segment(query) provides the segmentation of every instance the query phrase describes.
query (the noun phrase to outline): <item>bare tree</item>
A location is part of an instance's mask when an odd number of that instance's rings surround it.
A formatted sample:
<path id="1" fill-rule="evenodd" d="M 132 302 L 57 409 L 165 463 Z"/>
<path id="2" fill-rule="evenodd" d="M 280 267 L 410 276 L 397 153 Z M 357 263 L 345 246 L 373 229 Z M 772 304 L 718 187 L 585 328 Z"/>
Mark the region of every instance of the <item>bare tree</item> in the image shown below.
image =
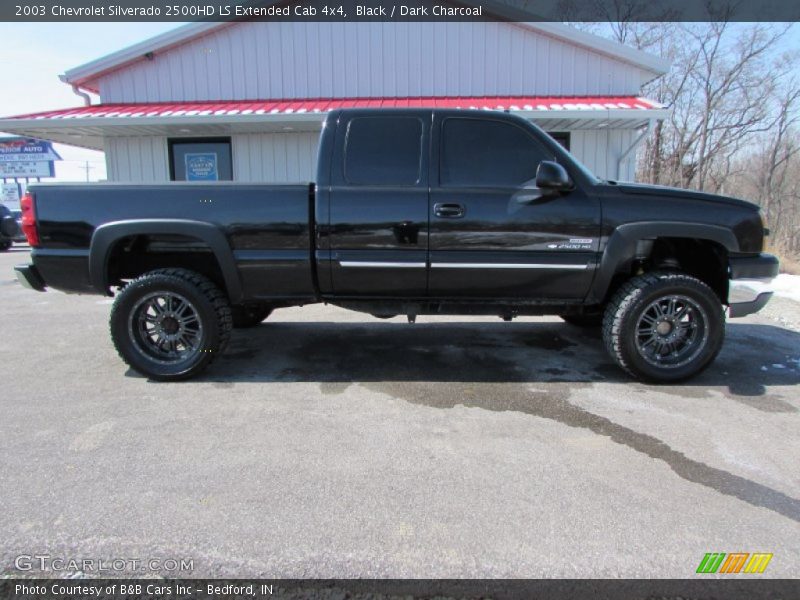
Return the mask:
<path id="1" fill-rule="evenodd" d="M 758 201 L 766 215 L 771 228 L 773 242 L 777 249 L 794 256 L 800 255 L 800 130 L 800 86 L 793 79 L 785 87 L 775 106 L 776 117 L 774 125 L 756 148 L 741 157 L 742 175 L 737 183 L 748 196 Z"/>
<path id="2" fill-rule="evenodd" d="M 708 23 L 641 22 L 633 7 L 616 11 L 621 20 L 612 23 L 577 26 L 668 59 L 672 66 L 669 73 L 646 84 L 641 93 L 670 108 L 670 116 L 656 126 L 639 156 L 637 175 L 640 180 L 656 183 L 742 196 L 758 202 L 768 216 L 775 244 L 785 252 L 800 256 L 800 88 L 793 76 L 796 72 L 797 54 L 779 54 L 776 50 L 792 30 L 792 24 L 730 23 L 723 14 Z M 636 3 L 640 0 L 617 0 L 622 5 Z"/>

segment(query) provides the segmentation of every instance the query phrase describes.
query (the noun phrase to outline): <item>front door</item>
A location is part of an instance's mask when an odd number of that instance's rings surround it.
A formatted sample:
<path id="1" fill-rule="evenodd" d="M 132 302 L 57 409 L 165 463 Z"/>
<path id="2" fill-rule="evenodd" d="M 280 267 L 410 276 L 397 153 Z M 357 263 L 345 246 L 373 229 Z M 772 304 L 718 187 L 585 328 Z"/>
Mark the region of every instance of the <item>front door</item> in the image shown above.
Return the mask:
<path id="1" fill-rule="evenodd" d="M 358 296 L 406 297 L 425 295 L 427 283 L 428 208 L 428 180 L 430 111 L 408 112 L 398 113 L 350 113 L 349 121 L 338 124 L 336 150 L 333 159 L 329 211 L 330 269 L 333 292 L 339 297 Z"/>
<path id="2" fill-rule="evenodd" d="M 429 207 L 430 225 L 430 257 L 429 294 L 439 297 L 574 299 L 583 297 L 588 290 L 599 245 L 600 219 L 599 202 L 578 189 L 558 195 L 544 195 L 533 185 L 538 162 L 555 158 L 527 124 L 501 117 L 493 119 L 482 113 L 479 117 L 445 115 L 436 118 L 434 147 L 439 147 L 439 155 L 435 156 Z"/>

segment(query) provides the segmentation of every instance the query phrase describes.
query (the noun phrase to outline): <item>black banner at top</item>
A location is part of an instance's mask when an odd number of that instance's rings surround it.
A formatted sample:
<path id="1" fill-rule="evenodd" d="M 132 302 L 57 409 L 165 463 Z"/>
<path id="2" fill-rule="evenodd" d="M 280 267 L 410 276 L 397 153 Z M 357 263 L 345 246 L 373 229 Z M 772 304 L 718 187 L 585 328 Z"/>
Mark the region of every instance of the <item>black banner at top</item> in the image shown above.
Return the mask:
<path id="1" fill-rule="evenodd" d="M 573 0 L 282 0 L 275 1 L 254 0 L 4 0 L 0 5 L 0 20 L 6 22 L 140 22 L 155 21 L 168 22 L 207 21 L 218 22 L 242 20 L 359 22 L 364 21 L 397 22 L 451 21 L 574 22 L 653 22 L 676 21 L 695 22 L 708 21 L 791 22 L 800 20 L 800 2 L 796 0 Z"/>

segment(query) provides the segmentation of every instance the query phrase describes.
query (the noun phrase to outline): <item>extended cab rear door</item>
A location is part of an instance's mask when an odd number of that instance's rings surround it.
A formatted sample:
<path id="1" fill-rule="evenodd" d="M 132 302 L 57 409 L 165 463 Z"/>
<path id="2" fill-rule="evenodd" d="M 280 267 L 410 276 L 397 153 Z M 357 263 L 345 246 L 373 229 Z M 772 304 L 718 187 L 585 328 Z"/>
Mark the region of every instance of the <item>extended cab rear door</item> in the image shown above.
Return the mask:
<path id="1" fill-rule="evenodd" d="M 464 111 L 459 113 L 435 113 L 433 140 L 434 153 L 431 170 L 429 295 L 436 297 L 484 298 L 578 299 L 585 296 L 592 280 L 599 242 L 601 213 L 598 199 L 586 194 L 580 187 L 559 194 L 543 195 L 535 188 L 534 181 L 539 161 L 554 160 L 553 150 L 537 136 L 544 136 L 522 120 L 503 114 Z"/>
<path id="2" fill-rule="evenodd" d="M 327 242 L 330 250 L 329 263 L 332 291 L 337 297 L 356 296 L 381 296 L 385 297 L 422 296 L 426 293 L 427 279 L 428 223 L 428 176 L 431 111 L 346 111 L 339 119 L 332 158 L 328 208 Z"/>

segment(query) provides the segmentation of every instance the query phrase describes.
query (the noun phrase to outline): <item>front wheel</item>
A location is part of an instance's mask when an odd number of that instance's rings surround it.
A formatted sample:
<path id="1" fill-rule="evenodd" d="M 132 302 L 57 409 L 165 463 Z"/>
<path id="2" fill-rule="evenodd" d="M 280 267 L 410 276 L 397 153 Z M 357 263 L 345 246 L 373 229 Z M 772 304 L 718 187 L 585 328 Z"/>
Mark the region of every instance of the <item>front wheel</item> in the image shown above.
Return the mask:
<path id="1" fill-rule="evenodd" d="M 161 269 L 144 274 L 127 285 L 118 295 L 112 308 L 110 320 L 111 337 L 120 356 L 131 368 L 152 379 L 166 381 L 187 379 L 200 373 L 223 351 L 228 342 L 232 325 L 230 306 L 223 292 L 212 281 L 197 273 L 183 269 Z"/>
<path id="2" fill-rule="evenodd" d="M 634 377 L 651 382 L 675 382 L 687 379 L 703 371 L 714 359 L 720 351 L 724 337 L 725 319 L 722 304 L 714 292 L 703 282 L 686 274 L 667 272 L 656 272 L 635 277 L 623 285 L 615 294 L 606 309 L 603 324 L 603 337 L 607 350 L 618 365 Z"/>

